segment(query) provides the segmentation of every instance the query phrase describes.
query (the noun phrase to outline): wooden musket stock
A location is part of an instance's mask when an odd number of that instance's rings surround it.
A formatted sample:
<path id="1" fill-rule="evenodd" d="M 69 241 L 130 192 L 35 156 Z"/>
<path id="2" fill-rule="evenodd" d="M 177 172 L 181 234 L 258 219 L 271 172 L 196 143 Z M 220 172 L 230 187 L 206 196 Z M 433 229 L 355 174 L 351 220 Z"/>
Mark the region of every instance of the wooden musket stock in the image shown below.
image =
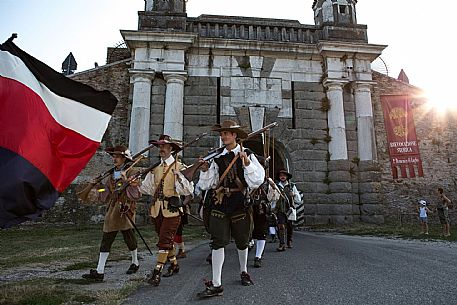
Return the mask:
<path id="1" fill-rule="evenodd" d="M 92 188 L 99 183 L 104 179 L 108 177 L 115 168 L 116 167 L 113 167 L 96 177 L 94 181 L 90 183 L 80 191 L 77 191 L 77 196 L 83 201 L 87 201 L 88 197 L 89 194 Z M 132 156 L 133 161 L 136 162 L 139 157 L 142 158 L 142 154 L 146 152 L 154 146 L 155 145 L 151 144 L 139 152 Z"/>
<path id="2" fill-rule="evenodd" d="M 161 164 L 161 160 L 146 169 L 139 172 L 132 176 L 120 186 L 119 187 L 115 189 L 115 192 L 119 193 L 125 190 L 130 183 L 135 180 L 139 178 L 144 179 L 148 173 Z M 173 153 L 177 154 L 192 144 L 198 141 L 202 138 L 207 135 L 207 133 L 203 133 L 196 138 L 190 142 L 189 142 L 184 145 L 178 150 Z"/>

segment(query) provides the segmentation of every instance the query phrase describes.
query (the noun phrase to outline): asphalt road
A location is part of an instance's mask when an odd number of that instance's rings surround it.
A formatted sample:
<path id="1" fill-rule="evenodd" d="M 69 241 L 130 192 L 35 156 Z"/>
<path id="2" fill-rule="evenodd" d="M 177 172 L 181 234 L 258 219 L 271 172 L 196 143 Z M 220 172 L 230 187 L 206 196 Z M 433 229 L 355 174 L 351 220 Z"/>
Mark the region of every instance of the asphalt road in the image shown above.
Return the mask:
<path id="1" fill-rule="evenodd" d="M 283 252 L 275 252 L 276 244 L 267 243 L 262 268 L 253 268 L 254 250 L 249 255 L 248 270 L 256 285 L 245 287 L 240 285 L 238 258 L 233 242 L 226 250 L 222 281 L 224 288 L 224 296 L 201 300 L 196 297 L 197 293 L 204 289 L 203 279 L 211 279 L 211 267 L 205 263 L 205 257 L 210 252 L 207 244 L 196 247 L 189 253 L 188 258 L 180 260 L 181 272 L 170 278 L 163 278 L 159 287 L 154 287 L 145 283 L 126 300 L 124 304 L 190 304 L 194 303 L 209 304 L 338 304 L 409 304 L 457 304 L 457 245 L 451 243 L 412 241 L 366 237 L 357 237 L 323 233 L 314 233 L 294 232 L 294 248 Z"/>

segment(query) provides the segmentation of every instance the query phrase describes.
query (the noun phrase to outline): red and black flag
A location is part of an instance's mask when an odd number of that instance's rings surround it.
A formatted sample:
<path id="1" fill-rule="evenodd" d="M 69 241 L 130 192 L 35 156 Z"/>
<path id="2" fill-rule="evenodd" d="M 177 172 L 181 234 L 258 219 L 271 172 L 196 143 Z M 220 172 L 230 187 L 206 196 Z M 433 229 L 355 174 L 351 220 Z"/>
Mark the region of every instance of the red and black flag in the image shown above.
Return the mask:
<path id="1" fill-rule="evenodd" d="M 69 79 L 23 51 L 14 44 L 11 37 L 7 42 L 0 44 L 0 227 L 5 228 L 29 220 L 35 220 L 46 210 L 51 208 L 59 196 L 70 184 L 86 165 L 98 148 L 117 103 L 117 99 L 109 91 L 98 91 L 86 85 Z"/>

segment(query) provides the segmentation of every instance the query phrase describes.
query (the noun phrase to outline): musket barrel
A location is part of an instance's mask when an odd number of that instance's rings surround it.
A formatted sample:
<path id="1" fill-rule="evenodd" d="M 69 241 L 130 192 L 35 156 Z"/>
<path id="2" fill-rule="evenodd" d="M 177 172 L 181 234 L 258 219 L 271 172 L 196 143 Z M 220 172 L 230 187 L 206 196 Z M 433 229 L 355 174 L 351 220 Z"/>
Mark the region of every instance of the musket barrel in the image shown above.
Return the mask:
<path id="1" fill-rule="evenodd" d="M 161 164 L 161 160 L 153 165 L 142 171 L 136 174 L 126 181 L 119 187 L 114 190 L 117 192 L 121 192 L 126 189 L 126 188 L 130 183 L 132 181 L 141 177 L 143 180 L 147 174 L 148 173 Z M 179 150 L 175 151 L 176 154 L 192 144 L 196 142 L 202 138 L 207 135 L 207 133 L 203 133 L 195 138 L 195 139 L 189 142 L 182 146 L 181 146 Z"/>
<path id="2" fill-rule="evenodd" d="M 192 165 L 186 169 L 180 172 L 190 181 L 194 179 L 193 178 L 196 172 L 201 165 L 202 165 L 199 160 Z M 248 136 L 240 141 L 240 144 L 244 141 L 254 136 L 262 133 L 272 128 L 277 126 L 279 124 L 276 122 L 274 122 L 260 129 L 248 134 Z M 205 161 L 209 161 L 217 156 L 222 152 L 225 147 L 226 146 L 223 146 L 216 149 L 211 150 L 206 156 L 202 158 Z"/>

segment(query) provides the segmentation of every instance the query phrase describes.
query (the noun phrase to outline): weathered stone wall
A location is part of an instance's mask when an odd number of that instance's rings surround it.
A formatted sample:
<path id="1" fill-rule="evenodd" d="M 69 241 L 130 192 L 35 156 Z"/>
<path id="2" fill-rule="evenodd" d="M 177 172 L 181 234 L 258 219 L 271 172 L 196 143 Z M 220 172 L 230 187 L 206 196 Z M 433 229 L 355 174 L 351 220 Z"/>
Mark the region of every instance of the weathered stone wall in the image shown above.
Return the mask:
<path id="1" fill-rule="evenodd" d="M 131 54 L 129 50 L 125 47 L 118 47 L 116 48 L 110 47 L 108 48 L 107 49 L 107 56 L 106 63 L 109 64 L 124 60 L 129 59 L 131 58 Z"/>
<path id="2" fill-rule="evenodd" d="M 203 133 L 208 133 L 208 135 L 201 139 L 196 143 L 185 149 L 183 156 L 185 163 L 189 165 L 195 162 L 197 157 L 206 155 L 211 148 L 215 148 L 219 146 L 219 141 L 216 133 L 210 133 L 210 127 L 217 123 L 217 90 L 218 77 L 189 77 L 185 83 L 184 94 L 184 142 L 190 142 Z"/>
<path id="3" fill-rule="evenodd" d="M 373 95 L 375 125 L 379 164 L 382 170 L 381 192 L 383 204 L 385 208 L 383 212 L 389 222 L 409 221 L 416 221 L 415 209 L 418 199 L 424 199 L 431 203 L 433 207 L 438 199 L 434 190 L 441 185 L 452 200 L 456 201 L 456 177 L 457 147 L 455 143 L 455 132 L 457 125 L 457 113 L 450 111 L 441 114 L 421 97 L 422 93 L 419 89 L 376 72 L 373 77 L 377 82 Z M 392 179 L 390 160 L 387 145 L 387 139 L 382 108 L 380 100 L 380 95 L 393 95 L 395 94 L 409 94 L 412 107 L 424 173 L 424 177 L 420 177 L 409 179 Z M 432 215 L 431 219 L 437 222 L 437 217 Z"/>

